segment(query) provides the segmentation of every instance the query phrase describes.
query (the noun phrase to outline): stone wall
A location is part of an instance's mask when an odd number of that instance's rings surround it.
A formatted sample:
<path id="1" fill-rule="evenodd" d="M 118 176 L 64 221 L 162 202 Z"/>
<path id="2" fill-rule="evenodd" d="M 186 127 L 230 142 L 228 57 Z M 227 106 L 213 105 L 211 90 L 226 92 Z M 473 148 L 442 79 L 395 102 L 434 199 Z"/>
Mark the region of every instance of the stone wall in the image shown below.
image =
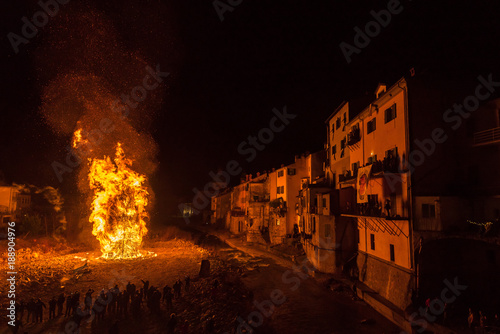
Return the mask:
<path id="1" fill-rule="evenodd" d="M 404 310 L 411 304 L 411 290 L 413 286 L 414 276 L 408 271 L 402 268 L 397 267 L 386 262 L 367 255 L 362 252 L 358 252 L 357 261 L 359 272 L 359 280 L 375 291 L 380 295 L 394 304 L 401 309 Z"/>

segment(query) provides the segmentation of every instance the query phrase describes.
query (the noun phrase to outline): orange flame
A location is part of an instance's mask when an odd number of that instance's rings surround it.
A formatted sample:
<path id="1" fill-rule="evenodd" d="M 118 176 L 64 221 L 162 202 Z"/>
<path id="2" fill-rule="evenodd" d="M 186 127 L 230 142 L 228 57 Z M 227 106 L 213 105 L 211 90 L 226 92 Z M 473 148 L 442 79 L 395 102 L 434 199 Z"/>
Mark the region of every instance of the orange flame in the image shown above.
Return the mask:
<path id="1" fill-rule="evenodd" d="M 149 194 L 144 184 L 147 177 L 134 171 L 130 168 L 132 161 L 126 158 L 120 142 L 118 143 L 114 160 L 106 156 L 102 159 L 92 159 L 89 174 L 90 187 L 94 192 L 94 198 L 92 204 L 92 211 L 89 220 L 93 225 L 93 233 L 100 243 L 103 258 L 110 259 L 123 259 L 134 258 L 142 256 L 140 249 L 143 236 L 147 234 L 146 221 L 148 214 L 145 208 L 148 204 Z"/>

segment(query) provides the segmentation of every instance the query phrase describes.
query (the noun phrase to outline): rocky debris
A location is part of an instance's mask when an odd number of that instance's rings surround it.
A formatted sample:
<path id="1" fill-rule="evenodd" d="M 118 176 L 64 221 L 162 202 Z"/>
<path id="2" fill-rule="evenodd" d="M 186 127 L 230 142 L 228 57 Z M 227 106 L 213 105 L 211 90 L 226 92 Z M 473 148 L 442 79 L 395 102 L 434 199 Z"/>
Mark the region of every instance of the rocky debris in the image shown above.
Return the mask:
<path id="1" fill-rule="evenodd" d="M 237 317 L 248 313 L 252 306 L 253 297 L 253 293 L 245 287 L 241 280 L 242 269 L 236 266 L 230 265 L 217 259 L 216 269 L 210 277 L 204 278 L 200 277 L 193 280 L 191 289 L 186 295 L 174 302 L 178 318 L 188 323 L 190 332 L 197 333 L 203 333 L 209 328 L 215 333 L 232 332 Z"/>
<path id="2" fill-rule="evenodd" d="M 163 303 L 161 316 L 153 315 L 145 305 L 143 306 L 144 322 L 138 322 L 132 317 L 120 320 L 122 326 L 130 330 L 123 333 L 137 332 L 134 326 L 147 325 L 141 332 L 152 333 L 164 332 L 165 321 L 175 312 L 179 325 L 188 325 L 190 333 L 204 333 L 210 331 L 214 333 L 232 332 L 238 316 L 244 316 L 252 311 L 253 293 L 246 288 L 240 279 L 256 268 L 250 265 L 247 271 L 241 265 L 225 262 L 214 253 L 211 253 L 189 241 L 175 239 L 167 241 L 162 240 L 149 244 L 148 248 L 159 256 L 135 260 L 110 261 L 98 259 L 99 252 L 70 254 L 66 252 L 42 252 L 35 246 L 31 248 L 23 248 L 23 255 L 30 254 L 17 261 L 19 299 L 41 298 L 45 302 L 62 292 L 87 291 L 90 287 L 96 290 L 118 284 L 122 290 L 129 280 L 140 286 L 140 279 L 146 279 L 161 290 L 166 283 L 170 286 L 178 279 L 183 280 L 188 274 L 191 278 L 191 286 L 187 293 L 183 285 L 182 297 L 173 300 L 173 310 L 167 310 Z M 204 258 L 211 265 L 206 277 L 196 277 Z M 114 318 L 112 317 L 97 327 L 107 332 Z M 0 302 L 5 302 L 6 298 L 1 298 Z"/>

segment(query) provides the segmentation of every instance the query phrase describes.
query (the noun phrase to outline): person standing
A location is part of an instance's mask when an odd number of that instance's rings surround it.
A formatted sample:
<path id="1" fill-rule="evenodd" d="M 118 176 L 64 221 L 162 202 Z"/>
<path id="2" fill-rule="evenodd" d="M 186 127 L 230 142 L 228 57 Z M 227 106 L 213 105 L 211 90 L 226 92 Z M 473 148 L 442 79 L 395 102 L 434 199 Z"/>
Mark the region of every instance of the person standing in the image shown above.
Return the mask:
<path id="1" fill-rule="evenodd" d="M 141 280 L 143 283 L 144 295 L 146 299 L 147 297 L 147 293 L 149 290 L 149 282 L 148 280 L 144 281 L 141 278 Z"/>
<path id="2" fill-rule="evenodd" d="M 69 294 L 66 298 L 66 302 L 65 317 L 67 317 L 71 315 L 71 313 L 73 306 L 73 298 L 72 294 Z"/>
<path id="3" fill-rule="evenodd" d="M 64 293 L 61 293 L 58 298 L 57 302 L 58 312 L 58 316 L 61 316 L 62 314 L 63 307 L 65 300 L 65 298 Z"/>
<path id="4" fill-rule="evenodd" d="M 30 321 L 30 317 L 31 315 L 31 322 L 35 322 L 35 309 L 36 307 L 34 298 L 31 298 L 27 305 L 27 312 L 28 310 L 27 318 L 27 322 L 29 322 Z"/>
<path id="5" fill-rule="evenodd" d="M 18 307 L 19 312 L 18 313 L 18 317 L 22 322 L 22 320 L 24 313 L 24 309 L 26 308 L 26 304 L 22 299 L 21 302 L 19 304 L 19 309 Z M 16 304 L 16 308 L 17 310 L 17 306 Z"/>
<path id="6" fill-rule="evenodd" d="M 56 317 L 55 314 L 56 309 L 57 301 L 54 295 L 51 300 L 49 302 L 49 319 L 52 319 Z"/>
<path id="7" fill-rule="evenodd" d="M 479 314 L 479 321 L 480 333 L 485 333 L 486 322 L 487 318 L 486 317 L 480 309 Z"/>
<path id="8" fill-rule="evenodd" d="M 92 295 L 94 291 L 93 289 L 88 289 L 87 293 L 85 294 L 85 298 L 84 305 L 85 303 L 84 310 L 85 311 L 89 312 L 92 306 Z"/>
<path id="9" fill-rule="evenodd" d="M 391 217 L 391 207 L 392 207 L 390 199 L 386 199 L 385 205 L 384 207 L 386 211 L 386 214 L 388 218 Z"/>
<path id="10" fill-rule="evenodd" d="M 473 329 L 474 325 L 474 314 L 471 308 L 469 308 L 468 319 L 468 325 L 470 329 Z"/>
<path id="11" fill-rule="evenodd" d="M 35 313 L 36 323 L 38 323 L 38 321 L 43 322 L 43 309 L 46 309 L 46 305 L 42 302 L 40 298 L 39 297 L 37 301 L 35 304 Z"/>
<path id="12" fill-rule="evenodd" d="M 166 302 L 167 293 L 170 289 L 171 288 L 167 285 L 165 285 L 164 289 L 163 287 L 162 301 L 165 302 Z"/>

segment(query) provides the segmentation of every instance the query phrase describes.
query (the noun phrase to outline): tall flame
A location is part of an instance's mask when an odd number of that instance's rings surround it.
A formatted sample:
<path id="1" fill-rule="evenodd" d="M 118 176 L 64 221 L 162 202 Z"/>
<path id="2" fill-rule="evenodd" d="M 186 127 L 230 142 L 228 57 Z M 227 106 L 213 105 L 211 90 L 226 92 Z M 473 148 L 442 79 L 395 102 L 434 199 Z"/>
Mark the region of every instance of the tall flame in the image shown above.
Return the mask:
<path id="1" fill-rule="evenodd" d="M 130 168 L 132 161 L 126 158 L 121 143 L 118 143 L 114 160 L 106 156 L 102 159 L 92 159 L 88 176 L 91 189 L 95 192 L 92 204 L 92 211 L 89 220 L 93 225 L 93 233 L 100 243 L 103 258 L 110 259 L 117 259 L 134 258 L 142 256 L 140 249 L 143 237 L 147 233 L 146 222 L 148 215 L 146 208 L 148 204 L 149 194 L 144 184 L 147 177 L 134 171 Z"/>

